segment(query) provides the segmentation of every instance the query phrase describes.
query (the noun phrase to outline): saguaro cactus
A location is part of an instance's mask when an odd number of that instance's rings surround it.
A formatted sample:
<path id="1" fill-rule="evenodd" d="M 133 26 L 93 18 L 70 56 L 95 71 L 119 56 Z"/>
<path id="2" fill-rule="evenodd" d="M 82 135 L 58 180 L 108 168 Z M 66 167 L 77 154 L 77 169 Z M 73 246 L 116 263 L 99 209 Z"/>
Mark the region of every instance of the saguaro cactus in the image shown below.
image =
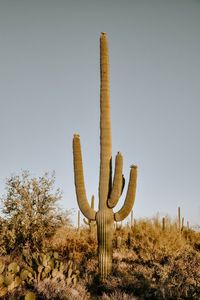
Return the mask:
<path id="1" fill-rule="evenodd" d="M 130 175 L 127 193 L 124 204 L 118 212 L 114 213 L 113 209 L 116 205 L 122 193 L 124 182 L 124 178 L 122 172 L 123 162 L 123 158 L 120 152 L 117 153 L 115 161 L 115 169 L 114 178 L 112 181 L 112 150 L 110 112 L 109 71 L 108 42 L 106 33 L 101 33 L 100 40 L 100 76 L 101 80 L 100 93 L 100 165 L 99 188 L 99 206 L 97 212 L 89 205 L 86 194 L 84 180 L 82 159 L 80 139 L 79 135 L 75 133 L 73 140 L 73 147 L 74 169 L 75 185 L 78 204 L 80 209 L 85 217 L 90 220 L 96 221 L 97 225 L 98 249 L 100 279 L 104 280 L 111 271 L 112 263 L 112 245 L 114 221 L 120 222 L 129 215 L 134 203 L 136 189 L 137 169 L 135 165 L 131 165 Z"/>

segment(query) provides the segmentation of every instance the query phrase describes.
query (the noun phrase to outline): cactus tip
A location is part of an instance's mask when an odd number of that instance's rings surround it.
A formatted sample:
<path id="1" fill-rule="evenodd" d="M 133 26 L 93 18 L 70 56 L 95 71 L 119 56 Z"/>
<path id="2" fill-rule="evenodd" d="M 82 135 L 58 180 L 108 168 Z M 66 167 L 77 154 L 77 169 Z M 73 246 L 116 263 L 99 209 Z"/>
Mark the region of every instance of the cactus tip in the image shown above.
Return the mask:
<path id="1" fill-rule="evenodd" d="M 137 165 L 134 165 L 134 164 L 130 166 L 130 168 L 134 168 L 137 169 Z"/>

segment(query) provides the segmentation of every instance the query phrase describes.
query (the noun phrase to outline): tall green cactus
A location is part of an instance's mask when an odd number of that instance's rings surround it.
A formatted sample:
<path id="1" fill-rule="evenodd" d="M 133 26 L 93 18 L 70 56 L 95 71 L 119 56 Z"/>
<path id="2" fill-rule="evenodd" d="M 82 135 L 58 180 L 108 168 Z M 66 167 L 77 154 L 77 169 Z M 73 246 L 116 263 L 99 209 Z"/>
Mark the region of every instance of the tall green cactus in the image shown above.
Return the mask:
<path id="1" fill-rule="evenodd" d="M 120 152 L 117 153 L 115 161 L 115 169 L 114 178 L 112 181 L 112 151 L 110 111 L 110 95 L 109 71 L 108 42 L 106 33 L 101 33 L 100 40 L 100 76 L 101 80 L 100 95 L 100 166 L 99 189 L 99 206 L 97 212 L 89 205 L 86 194 L 84 180 L 82 159 L 80 139 L 79 135 L 75 133 L 73 140 L 73 149 L 74 169 L 75 185 L 78 204 L 80 209 L 85 217 L 90 220 L 96 221 L 97 225 L 98 248 L 99 264 L 99 271 L 101 280 L 105 280 L 108 275 L 111 271 L 112 265 L 112 245 L 114 221 L 120 222 L 129 215 L 134 203 L 136 189 L 137 169 L 135 165 L 131 165 L 130 175 L 127 194 L 123 206 L 118 212 L 114 213 L 113 209 L 116 205 L 122 193 L 124 185 L 124 178 L 122 173 L 123 163 L 123 158 Z"/>

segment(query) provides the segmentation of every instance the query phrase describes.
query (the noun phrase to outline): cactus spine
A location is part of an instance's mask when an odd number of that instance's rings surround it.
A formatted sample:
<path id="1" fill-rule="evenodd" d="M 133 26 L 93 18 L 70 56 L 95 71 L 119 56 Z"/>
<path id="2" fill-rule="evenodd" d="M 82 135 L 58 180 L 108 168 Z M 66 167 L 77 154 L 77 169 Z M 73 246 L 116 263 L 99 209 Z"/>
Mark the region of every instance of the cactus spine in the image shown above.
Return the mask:
<path id="1" fill-rule="evenodd" d="M 129 215 L 134 203 L 136 189 L 137 169 L 135 165 L 131 165 L 130 175 L 127 194 L 123 206 L 118 212 L 114 213 L 113 209 L 116 205 L 122 193 L 124 184 L 124 178 L 122 173 L 123 163 L 123 158 L 120 152 L 117 153 L 115 161 L 115 169 L 114 178 L 112 181 L 112 148 L 111 131 L 110 108 L 110 94 L 109 71 L 108 44 L 106 33 L 101 33 L 100 40 L 100 77 L 101 81 L 100 92 L 100 164 L 99 187 L 99 206 L 97 212 L 89 205 L 86 194 L 84 181 L 80 137 L 79 135 L 75 134 L 73 140 L 74 175 L 77 199 L 79 207 L 85 217 L 92 221 L 96 221 L 97 225 L 98 248 L 100 280 L 105 280 L 111 271 L 112 265 L 112 243 L 113 237 L 114 221 L 118 222 L 124 220 Z"/>

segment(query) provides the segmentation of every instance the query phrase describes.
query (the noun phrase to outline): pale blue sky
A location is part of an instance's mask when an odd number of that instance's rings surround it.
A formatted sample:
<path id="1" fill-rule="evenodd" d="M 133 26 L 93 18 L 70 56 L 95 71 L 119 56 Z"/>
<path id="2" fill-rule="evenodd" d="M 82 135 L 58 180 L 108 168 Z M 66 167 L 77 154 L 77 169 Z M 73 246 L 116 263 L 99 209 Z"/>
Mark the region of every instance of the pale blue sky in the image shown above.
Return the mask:
<path id="1" fill-rule="evenodd" d="M 127 183 L 130 165 L 134 163 L 138 165 L 138 186 L 134 211 L 136 217 L 151 217 L 157 213 L 175 216 L 179 205 L 182 209 L 184 216 L 191 224 L 200 223 L 200 135 L 200 1 L 190 0 L 122 0 L 84 0 L 80 1 L 48 0 L 0 0 L 0 130 L 1 144 L 0 167 L 0 194 L 4 193 L 5 179 L 13 173 L 18 174 L 21 169 L 27 169 L 35 176 L 40 176 L 46 171 L 56 171 L 56 185 L 64 191 L 62 206 L 68 209 L 77 208 L 74 186 L 72 156 L 72 139 L 74 131 L 81 134 L 86 187 L 89 199 L 94 192 L 97 206 L 99 165 L 99 35 L 101 31 L 107 31 L 109 38 L 111 73 L 111 105 L 113 144 L 113 157 L 119 149 L 124 157 L 124 172 Z M 123 204 L 124 196 L 119 203 Z"/>

